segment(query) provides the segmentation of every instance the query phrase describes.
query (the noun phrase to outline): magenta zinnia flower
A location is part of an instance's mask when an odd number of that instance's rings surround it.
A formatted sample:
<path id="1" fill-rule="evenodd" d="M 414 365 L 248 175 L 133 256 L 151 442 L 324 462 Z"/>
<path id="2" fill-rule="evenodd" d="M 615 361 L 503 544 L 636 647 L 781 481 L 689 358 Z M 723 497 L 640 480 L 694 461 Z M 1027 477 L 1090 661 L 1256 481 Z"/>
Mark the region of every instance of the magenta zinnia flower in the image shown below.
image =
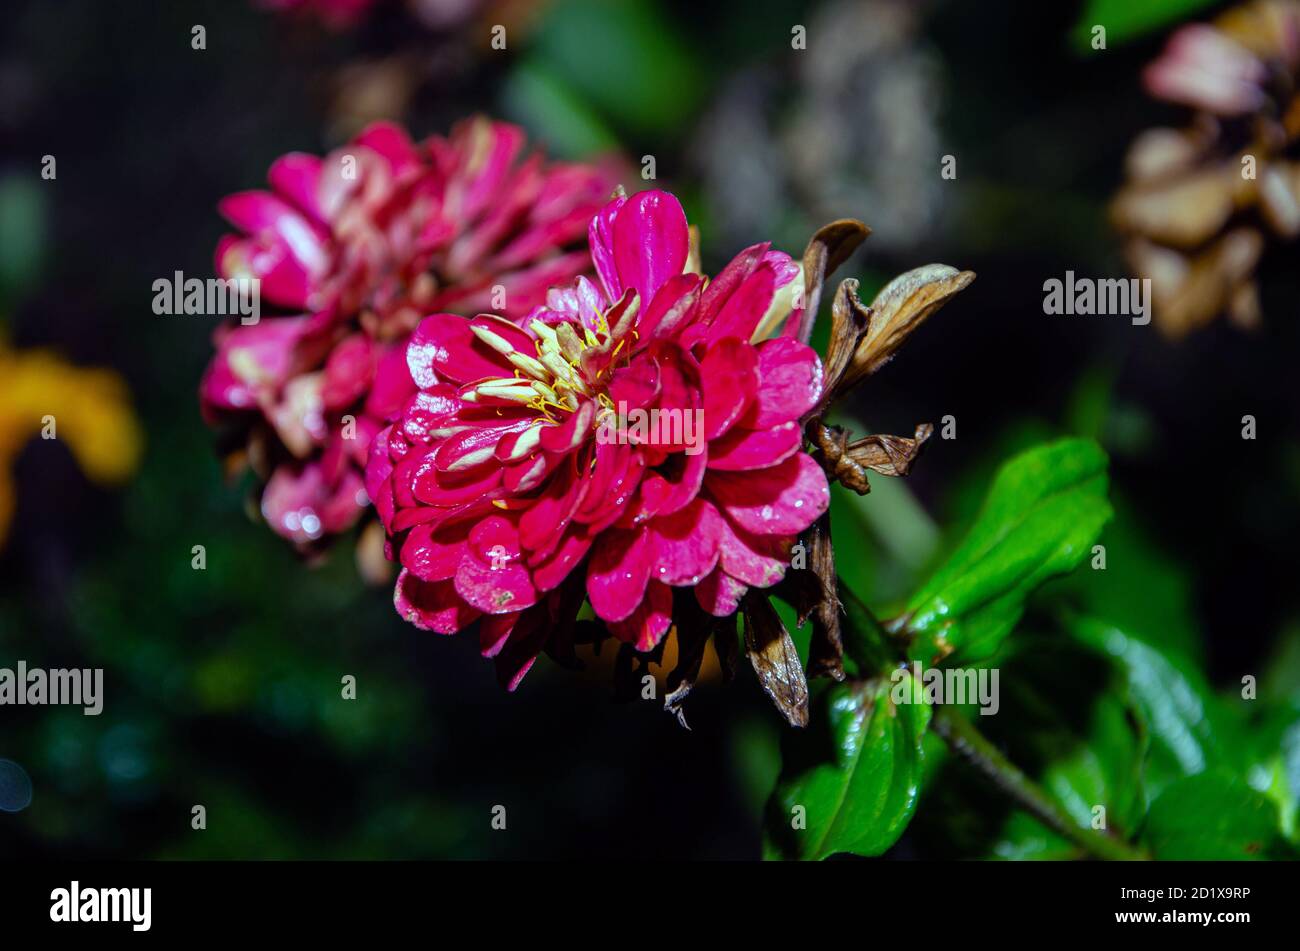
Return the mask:
<path id="1" fill-rule="evenodd" d="M 405 371 L 404 344 L 420 316 L 433 310 L 493 308 L 518 319 L 544 300 L 547 288 L 591 268 L 586 251 L 572 249 L 614 184 L 609 170 L 591 165 L 548 163 L 539 155 L 523 156 L 524 134 L 516 127 L 479 117 L 463 122 L 447 138 L 433 137 L 418 145 L 393 124 L 377 123 L 325 158 L 296 153 L 277 159 L 268 176 L 273 190 L 234 194 L 221 203 L 221 211 L 242 233 L 223 237 L 216 252 L 216 270 L 225 278 L 259 278 L 263 302 L 301 314 L 268 318 L 255 325 L 223 327 L 216 337 L 218 351 L 200 387 L 205 416 L 211 423 L 235 423 L 240 443 L 267 482 L 260 507 L 272 528 L 306 550 L 353 525 L 369 503 L 361 475 L 371 438 L 416 389 Z"/>
<path id="2" fill-rule="evenodd" d="M 451 634 L 481 618 L 481 652 L 496 659 L 501 680 L 513 689 L 550 639 L 571 626 L 584 598 L 612 635 L 642 652 L 655 648 L 674 617 L 674 588 L 714 616 L 731 616 L 749 587 L 769 588 L 784 576 L 796 537 L 826 511 L 829 495 L 825 473 L 804 449 L 801 419 L 823 395 L 822 365 L 814 351 L 791 336 L 768 337 L 789 313 L 802 271 L 789 257 L 760 243 L 741 252 L 711 281 L 692 271 L 688 223 L 675 197 L 653 191 L 614 199 L 590 222 L 590 247 L 600 284 L 580 276 L 517 324 L 498 316 L 435 314 L 422 320 L 406 350 L 408 370 L 419 390 L 373 442 L 365 480 L 402 566 L 394 596 L 399 613 L 420 627 Z M 631 417 L 654 411 L 683 425 L 638 430 Z M 692 445 L 687 420 L 698 420 L 702 430 Z"/>

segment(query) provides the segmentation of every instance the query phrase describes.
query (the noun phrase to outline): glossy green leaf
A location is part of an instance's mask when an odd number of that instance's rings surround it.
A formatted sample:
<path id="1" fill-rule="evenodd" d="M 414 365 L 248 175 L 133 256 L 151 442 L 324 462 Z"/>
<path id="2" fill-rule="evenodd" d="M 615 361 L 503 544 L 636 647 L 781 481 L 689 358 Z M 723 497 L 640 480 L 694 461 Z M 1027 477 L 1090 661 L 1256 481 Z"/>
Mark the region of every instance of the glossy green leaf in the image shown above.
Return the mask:
<path id="1" fill-rule="evenodd" d="M 980 512 L 961 544 L 908 603 L 905 615 L 907 628 L 917 637 L 912 656 L 931 664 L 944 658 L 951 664 L 970 664 L 994 653 L 1023 613 L 1026 598 L 1047 578 L 1072 570 L 1087 555 L 1112 511 L 1106 499 L 1106 454 L 1090 439 L 1063 439 L 1022 452 L 1002 466 L 995 477 Z"/>
<path id="2" fill-rule="evenodd" d="M 1248 764 L 1239 717 L 1216 696 L 1196 666 L 1173 652 L 1162 652 L 1112 624 L 1094 618 L 1078 617 L 1066 619 L 1066 629 L 1076 640 L 1111 658 L 1123 673 L 1132 698 L 1151 735 L 1151 747 L 1145 773 L 1151 797 L 1157 796 L 1171 781 L 1222 766 L 1243 776 Z"/>
<path id="3" fill-rule="evenodd" d="M 1295 851 L 1282 839 L 1277 806 L 1266 795 L 1252 788 L 1242 779 L 1226 771 L 1216 770 L 1181 779 L 1170 785 L 1152 804 L 1144 837 L 1157 860 L 1262 860 L 1295 858 Z"/>
<path id="4" fill-rule="evenodd" d="M 784 745 L 782 773 L 768 807 L 765 853 L 771 857 L 817 860 L 843 851 L 865 856 L 879 855 L 896 842 L 915 811 L 923 766 L 922 740 L 931 712 L 913 679 L 903 674 L 897 683 L 881 680 L 836 685 L 820 693 L 808 729 L 788 734 Z"/>

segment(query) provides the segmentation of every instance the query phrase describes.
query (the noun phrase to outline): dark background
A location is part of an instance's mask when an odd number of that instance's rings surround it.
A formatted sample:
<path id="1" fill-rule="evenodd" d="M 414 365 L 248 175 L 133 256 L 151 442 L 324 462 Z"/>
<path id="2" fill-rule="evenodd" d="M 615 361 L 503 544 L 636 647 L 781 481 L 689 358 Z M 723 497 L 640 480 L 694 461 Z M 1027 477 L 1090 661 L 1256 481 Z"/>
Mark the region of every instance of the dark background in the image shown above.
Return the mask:
<path id="1" fill-rule="evenodd" d="M 269 162 L 288 150 L 324 152 L 354 132 L 361 118 L 338 93 L 361 81 L 342 70 L 400 54 L 381 108 L 423 137 L 478 109 L 522 123 L 555 154 L 572 158 L 611 148 L 656 158 L 660 185 L 678 192 L 702 230 L 707 271 L 760 238 L 797 254 L 814 225 L 815 186 L 788 169 L 824 143 L 792 136 L 789 120 L 815 96 L 797 58 L 827 55 L 810 25 L 808 50 L 790 50 L 790 25 L 818 23 L 827 3 L 562 1 L 512 32 L 507 52 L 485 48 L 491 17 L 433 31 L 392 2 L 348 32 L 278 16 L 242 2 L 6 2 L 0 50 L 0 216 L 3 226 L 0 331 L 16 351 L 50 347 L 76 365 L 111 367 L 127 381 L 147 445 L 125 488 L 90 482 L 61 442 L 34 440 L 16 456 L 17 514 L 0 548 L 0 665 L 105 667 L 105 714 L 55 707 L 0 709 L 0 757 L 18 762 L 33 781 L 32 805 L 0 816 L 0 855 L 7 857 L 757 857 L 761 808 L 775 774 L 781 723 L 744 670 L 734 684 L 709 683 L 691 698 L 689 734 L 653 703 L 612 703 L 607 659 L 580 676 L 541 660 L 516 694 L 501 692 L 473 637 L 445 639 L 402 624 L 384 591 L 364 587 L 345 543 L 312 570 L 243 510 L 246 487 L 224 482 L 195 398 L 213 327 L 206 318 L 153 316 L 151 282 L 176 270 L 208 277 L 222 224 L 214 205 L 229 192 L 262 186 Z M 1167 637 L 1203 659 L 1216 686 L 1259 671 L 1298 616 L 1292 540 L 1300 528 L 1295 246 L 1273 248 L 1263 268 L 1265 326 L 1249 335 L 1220 322 L 1176 345 L 1124 318 L 1045 317 L 1042 284 L 1048 277 L 1124 275 L 1104 214 L 1128 144 L 1141 129 L 1181 118 L 1142 93 L 1137 74 L 1163 45 L 1159 33 L 1085 52 L 1069 41 L 1081 4 L 952 1 L 920 6 L 916 31 L 872 65 L 882 85 L 917 63 L 932 92 L 920 110 L 901 99 L 885 113 L 928 130 L 930 147 L 882 153 L 871 144 L 894 135 L 858 99 L 824 103 L 863 144 L 841 168 L 846 182 L 912 176 L 932 206 L 888 234 L 868 204 L 840 203 L 836 215 L 863 218 L 878 230 L 844 270 L 872 289 L 897 272 L 936 260 L 977 271 L 978 279 L 858 392 L 849 414 L 881 431 L 908 433 L 916 422 L 955 415 L 959 438 L 932 443 L 907 485 L 924 510 L 890 486 L 836 507 L 858 521 L 850 578 L 873 605 L 899 598 L 949 530 L 968 517 L 994 462 L 1032 434 L 1075 431 L 1099 437 L 1110 452 L 1118 522 L 1108 532 L 1110 597 L 1135 616 L 1158 600 L 1183 620 Z M 752 90 L 765 90 L 775 169 L 749 138 L 717 134 Z M 749 237 L 728 216 L 726 194 L 757 175 L 749 214 L 772 229 Z M 339 700 L 339 678 L 356 675 L 358 700 Z M 941 155 L 957 156 L 957 180 L 939 180 Z M 206 805 L 208 831 L 190 830 L 192 805 Z M 40 180 L 43 154 L 58 157 L 57 181 Z M 489 828 L 493 805 L 508 807 L 507 832 Z M 190 569 L 192 545 L 207 546 L 207 571 Z M 190 27 L 206 25 L 207 50 L 191 50 Z M 1239 438 L 1245 413 L 1258 419 L 1258 440 Z M 937 854 L 905 837 L 897 855 Z"/>

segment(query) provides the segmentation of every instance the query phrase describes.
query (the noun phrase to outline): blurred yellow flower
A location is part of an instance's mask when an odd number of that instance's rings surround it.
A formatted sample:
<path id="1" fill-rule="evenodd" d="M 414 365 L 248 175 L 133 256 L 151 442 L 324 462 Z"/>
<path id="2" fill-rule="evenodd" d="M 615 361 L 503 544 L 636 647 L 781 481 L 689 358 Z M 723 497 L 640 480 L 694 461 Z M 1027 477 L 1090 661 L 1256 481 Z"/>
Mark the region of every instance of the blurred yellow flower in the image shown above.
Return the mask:
<path id="1" fill-rule="evenodd" d="M 6 539 L 16 500 L 12 471 L 17 454 L 37 434 L 65 440 L 78 464 L 90 479 L 104 484 L 124 481 L 136 469 L 142 446 L 142 433 L 130 405 L 128 389 L 119 375 L 112 370 L 75 367 L 51 352 L 42 350 L 15 352 L 0 340 L 0 545 Z"/>

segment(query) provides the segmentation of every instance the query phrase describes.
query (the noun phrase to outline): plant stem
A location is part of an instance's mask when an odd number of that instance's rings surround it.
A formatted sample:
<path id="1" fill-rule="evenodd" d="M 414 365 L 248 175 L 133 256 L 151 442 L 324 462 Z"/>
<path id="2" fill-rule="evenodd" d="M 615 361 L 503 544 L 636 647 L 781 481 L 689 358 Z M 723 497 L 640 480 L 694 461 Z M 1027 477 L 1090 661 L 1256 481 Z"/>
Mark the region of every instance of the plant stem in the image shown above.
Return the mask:
<path id="1" fill-rule="evenodd" d="M 1149 857 L 1108 834 L 1081 827 L 1035 783 L 1013 764 L 972 724 L 946 707 L 935 705 L 931 725 L 954 752 L 983 774 L 1019 805 L 1046 825 L 1093 856 L 1107 860 L 1143 860 Z"/>

